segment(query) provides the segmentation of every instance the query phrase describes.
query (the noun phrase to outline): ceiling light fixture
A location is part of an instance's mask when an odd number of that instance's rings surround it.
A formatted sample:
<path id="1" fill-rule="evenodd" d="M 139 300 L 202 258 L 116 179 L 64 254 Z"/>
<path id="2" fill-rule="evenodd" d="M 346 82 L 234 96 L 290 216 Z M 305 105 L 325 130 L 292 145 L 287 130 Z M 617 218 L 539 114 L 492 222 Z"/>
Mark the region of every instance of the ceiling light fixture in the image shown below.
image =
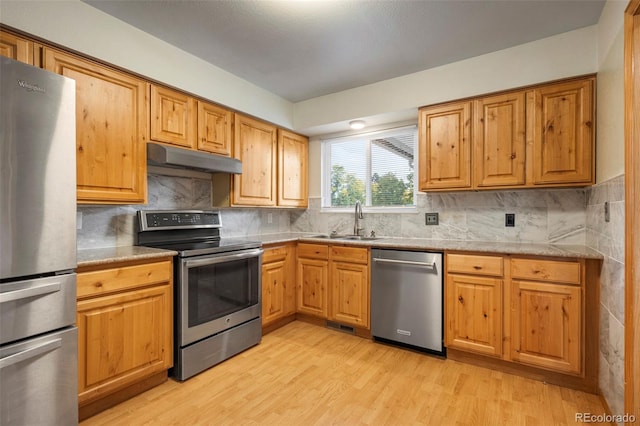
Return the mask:
<path id="1" fill-rule="evenodd" d="M 365 122 L 361 120 L 354 120 L 349 122 L 349 125 L 351 128 L 356 130 L 361 129 L 365 127 Z"/>

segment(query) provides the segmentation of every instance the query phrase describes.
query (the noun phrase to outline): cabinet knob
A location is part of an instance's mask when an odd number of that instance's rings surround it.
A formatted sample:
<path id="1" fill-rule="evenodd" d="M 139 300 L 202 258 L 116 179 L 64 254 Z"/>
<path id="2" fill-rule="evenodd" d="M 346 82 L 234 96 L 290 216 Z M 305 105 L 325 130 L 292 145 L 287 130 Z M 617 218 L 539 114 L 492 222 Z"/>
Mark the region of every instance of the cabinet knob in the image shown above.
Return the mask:
<path id="1" fill-rule="evenodd" d="M 460 295 L 459 294 L 458 300 L 460 303 L 464 303 L 464 300 L 462 296 Z"/>

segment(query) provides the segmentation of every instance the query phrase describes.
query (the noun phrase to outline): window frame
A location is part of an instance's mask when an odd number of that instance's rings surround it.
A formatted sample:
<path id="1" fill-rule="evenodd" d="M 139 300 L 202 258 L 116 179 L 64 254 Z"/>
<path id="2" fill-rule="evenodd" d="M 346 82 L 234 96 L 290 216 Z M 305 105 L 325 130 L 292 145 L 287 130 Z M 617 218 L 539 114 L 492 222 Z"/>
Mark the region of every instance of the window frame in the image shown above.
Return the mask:
<path id="1" fill-rule="evenodd" d="M 327 205 L 331 199 L 331 170 L 329 169 L 331 164 L 331 150 L 327 148 L 334 142 L 338 142 L 350 139 L 367 139 L 366 154 L 366 172 L 367 178 L 365 182 L 365 201 L 362 206 L 364 212 L 373 213 L 415 213 L 418 209 L 418 197 L 419 191 L 417 175 L 419 165 L 417 125 L 413 124 L 399 127 L 382 129 L 374 131 L 362 133 L 355 133 L 341 136 L 320 138 L 321 148 L 321 206 L 320 211 L 330 213 L 345 213 L 353 211 L 353 206 L 341 207 Z M 375 135 L 386 134 L 390 134 L 410 129 L 414 131 L 414 161 L 413 198 L 414 204 L 410 206 L 371 206 L 372 199 L 371 186 L 371 140 Z"/>

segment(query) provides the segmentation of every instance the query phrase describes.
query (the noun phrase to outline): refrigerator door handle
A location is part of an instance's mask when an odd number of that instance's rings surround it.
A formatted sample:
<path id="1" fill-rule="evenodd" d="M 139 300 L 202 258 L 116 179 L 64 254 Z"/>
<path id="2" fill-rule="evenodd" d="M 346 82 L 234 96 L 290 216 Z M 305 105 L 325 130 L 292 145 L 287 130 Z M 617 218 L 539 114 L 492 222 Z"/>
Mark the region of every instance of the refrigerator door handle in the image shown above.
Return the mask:
<path id="1" fill-rule="evenodd" d="M 4 358 L 0 359 L 0 369 L 11 366 L 15 364 L 35 357 L 51 351 L 61 347 L 62 341 L 61 337 L 56 339 L 49 341 L 27 349 Z"/>
<path id="2" fill-rule="evenodd" d="M 8 302 L 27 298 L 37 296 L 53 293 L 60 291 L 61 287 L 61 282 L 50 283 L 21 290 L 8 291 L 0 293 L 0 304 Z"/>

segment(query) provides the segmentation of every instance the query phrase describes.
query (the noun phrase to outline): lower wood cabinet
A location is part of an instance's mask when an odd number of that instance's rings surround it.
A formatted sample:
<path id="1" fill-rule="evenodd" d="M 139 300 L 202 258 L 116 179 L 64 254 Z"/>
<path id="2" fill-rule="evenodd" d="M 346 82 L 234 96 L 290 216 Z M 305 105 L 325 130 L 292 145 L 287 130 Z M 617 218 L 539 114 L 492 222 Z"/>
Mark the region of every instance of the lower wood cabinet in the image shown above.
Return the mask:
<path id="1" fill-rule="evenodd" d="M 329 269 L 328 252 L 328 246 L 317 244 L 298 244 L 297 272 L 297 312 L 327 318 L 328 314 L 327 299 L 328 273 Z"/>
<path id="2" fill-rule="evenodd" d="M 447 299 L 446 344 L 448 346 L 490 355 L 501 356 L 502 350 L 502 280 L 496 278 L 448 274 L 446 282 Z"/>
<path id="3" fill-rule="evenodd" d="M 296 309 L 295 292 L 295 244 L 287 244 L 285 245 L 265 246 L 264 249 L 262 269 L 262 323 L 263 327 L 294 314 Z"/>
<path id="4" fill-rule="evenodd" d="M 515 371 L 522 371 L 551 382 L 595 392 L 597 385 L 599 282 L 600 260 L 499 255 L 489 256 L 481 254 L 447 253 L 447 268 L 445 290 L 445 340 L 450 356 L 459 357 L 457 350 L 484 356 L 506 364 L 500 365 Z"/>
<path id="5" fill-rule="evenodd" d="M 369 249 L 362 247 L 330 246 L 319 244 L 307 244 L 301 243 L 298 247 L 297 279 L 298 283 L 298 299 L 297 312 L 307 314 L 366 329 L 370 327 L 369 301 L 370 297 L 369 266 Z"/>
<path id="6" fill-rule="evenodd" d="M 99 404 L 101 410 L 124 400 L 116 394 L 122 391 L 126 394 L 131 393 L 126 389 L 138 387 L 136 394 L 148 388 L 137 384 L 159 374 L 166 380 L 168 370 L 173 364 L 173 297 L 172 258 L 140 262 L 126 262 L 78 268 L 77 284 L 78 374 L 78 396 L 81 413 L 84 406 Z M 113 400 L 111 405 L 103 400 Z"/>

